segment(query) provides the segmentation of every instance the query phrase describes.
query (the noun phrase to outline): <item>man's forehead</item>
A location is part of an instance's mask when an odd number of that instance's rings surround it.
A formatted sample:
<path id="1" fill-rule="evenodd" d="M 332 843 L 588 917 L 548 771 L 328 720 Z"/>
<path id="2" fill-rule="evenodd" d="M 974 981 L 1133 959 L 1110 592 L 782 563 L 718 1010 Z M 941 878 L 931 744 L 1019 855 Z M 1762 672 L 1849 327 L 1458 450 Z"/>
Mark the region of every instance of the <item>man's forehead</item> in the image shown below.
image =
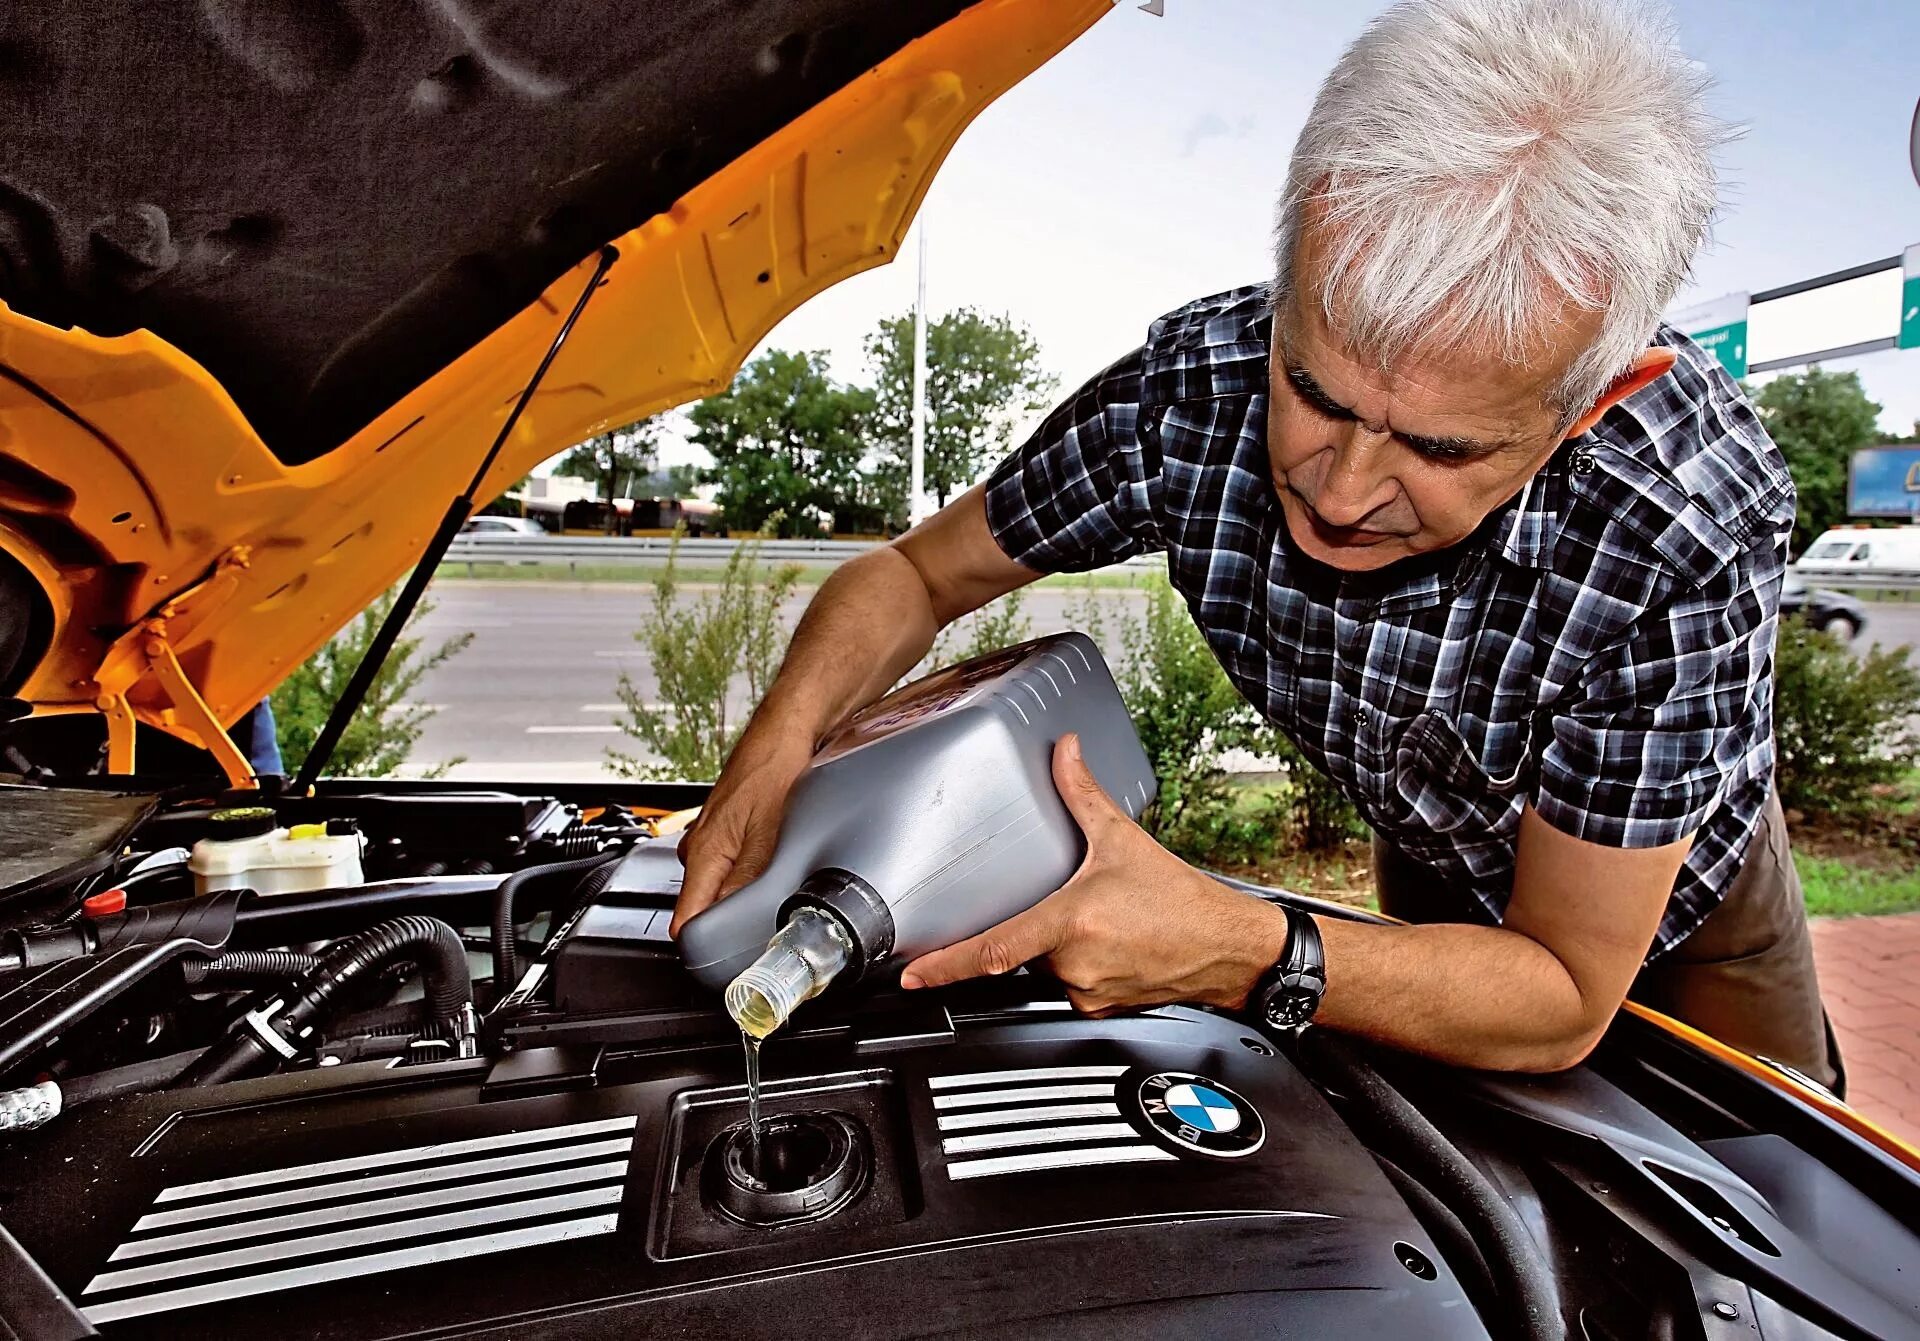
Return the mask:
<path id="1" fill-rule="evenodd" d="M 1416 345 L 1382 358 L 1353 346 L 1327 321 L 1316 295 L 1297 288 L 1277 305 L 1273 317 L 1273 355 L 1277 374 L 1302 369 L 1345 408 L 1371 415 L 1384 411 L 1406 417 L 1408 422 L 1390 424 L 1397 431 L 1437 435 L 1472 431 L 1475 437 L 1532 436 L 1553 424 L 1548 394 L 1560 370 L 1514 364 L 1490 352 L 1453 342 L 1424 348 Z"/>

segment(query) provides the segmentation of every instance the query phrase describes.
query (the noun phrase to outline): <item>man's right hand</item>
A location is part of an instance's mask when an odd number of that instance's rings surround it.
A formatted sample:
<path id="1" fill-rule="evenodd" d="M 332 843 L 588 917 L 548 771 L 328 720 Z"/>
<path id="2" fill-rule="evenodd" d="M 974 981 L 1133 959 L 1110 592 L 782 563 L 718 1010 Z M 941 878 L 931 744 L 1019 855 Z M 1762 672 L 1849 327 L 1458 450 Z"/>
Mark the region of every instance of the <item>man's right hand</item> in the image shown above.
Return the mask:
<path id="1" fill-rule="evenodd" d="M 750 727 L 729 758 L 697 820 L 683 836 L 677 849 L 685 871 L 669 933 L 676 937 L 687 920 L 759 875 L 771 859 L 790 790 L 813 756 L 813 743 L 803 735 L 771 729 L 757 733 Z"/>

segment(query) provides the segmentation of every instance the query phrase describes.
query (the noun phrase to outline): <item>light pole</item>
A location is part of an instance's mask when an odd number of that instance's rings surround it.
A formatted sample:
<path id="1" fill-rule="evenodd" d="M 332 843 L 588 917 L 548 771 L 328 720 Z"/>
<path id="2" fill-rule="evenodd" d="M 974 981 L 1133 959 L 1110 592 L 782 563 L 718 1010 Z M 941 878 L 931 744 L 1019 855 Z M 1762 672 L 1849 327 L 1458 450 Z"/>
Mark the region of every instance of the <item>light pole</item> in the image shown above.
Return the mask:
<path id="1" fill-rule="evenodd" d="M 911 415 L 910 490 L 908 504 L 909 526 L 917 524 L 923 516 L 925 419 L 926 345 L 925 316 L 926 288 L 927 227 L 924 217 L 919 221 L 918 274 L 913 327 L 913 373 Z"/>

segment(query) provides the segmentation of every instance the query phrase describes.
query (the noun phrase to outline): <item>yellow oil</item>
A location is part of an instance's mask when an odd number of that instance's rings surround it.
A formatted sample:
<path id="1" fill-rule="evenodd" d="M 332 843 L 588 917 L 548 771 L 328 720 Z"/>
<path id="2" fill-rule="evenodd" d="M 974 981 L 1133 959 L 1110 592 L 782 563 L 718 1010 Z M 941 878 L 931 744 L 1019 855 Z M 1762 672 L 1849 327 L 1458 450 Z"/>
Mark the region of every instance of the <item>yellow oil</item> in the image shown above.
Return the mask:
<path id="1" fill-rule="evenodd" d="M 758 991 L 745 991 L 737 1003 L 729 1002 L 733 1017 L 743 1034 L 757 1040 L 763 1039 L 773 1032 L 783 1021 L 775 1012 L 766 997 Z"/>
<path id="2" fill-rule="evenodd" d="M 756 1181 L 763 1181 L 761 1171 L 761 1131 L 759 1110 L 761 1038 L 742 1029 L 742 1039 L 745 1056 L 749 1114 L 749 1170 Z"/>

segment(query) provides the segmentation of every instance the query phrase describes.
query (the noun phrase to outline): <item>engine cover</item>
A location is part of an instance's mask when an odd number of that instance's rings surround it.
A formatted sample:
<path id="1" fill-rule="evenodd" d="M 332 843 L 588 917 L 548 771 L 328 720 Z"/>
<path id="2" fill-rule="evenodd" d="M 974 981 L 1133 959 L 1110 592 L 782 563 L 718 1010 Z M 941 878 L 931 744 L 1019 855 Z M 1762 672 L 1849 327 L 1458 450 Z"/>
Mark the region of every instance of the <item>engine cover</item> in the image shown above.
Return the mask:
<path id="1" fill-rule="evenodd" d="M 768 1113 L 834 1115 L 836 1139 L 864 1163 L 836 1185 L 837 1206 L 772 1227 L 744 1222 L 713 1195 L 717 1154 L 745 1110 L 739 1049 L 715 1044 L 646 1052 L 540 1049 L 506 1058 L 398 1069 L 367 1062 L 189 1093 L 138 1096 L 76 1111 L 0 1152 L 0 1222 L 106 1336 L 273 1337 L 771 1335 L 901 1336 L 951 1332 L 1093 1337 L 1180 1326 L 1202 1335 L 1484 1336 L 1462 1290 L 1373 1160 L 1287 1058 L 1231 1020 L 1178 1007 L 1104 1022 L 1075 1017 L 1060 1003 L 1029 1001 L 915 1026 L 883 1011 L 767 1044 Z"/>

